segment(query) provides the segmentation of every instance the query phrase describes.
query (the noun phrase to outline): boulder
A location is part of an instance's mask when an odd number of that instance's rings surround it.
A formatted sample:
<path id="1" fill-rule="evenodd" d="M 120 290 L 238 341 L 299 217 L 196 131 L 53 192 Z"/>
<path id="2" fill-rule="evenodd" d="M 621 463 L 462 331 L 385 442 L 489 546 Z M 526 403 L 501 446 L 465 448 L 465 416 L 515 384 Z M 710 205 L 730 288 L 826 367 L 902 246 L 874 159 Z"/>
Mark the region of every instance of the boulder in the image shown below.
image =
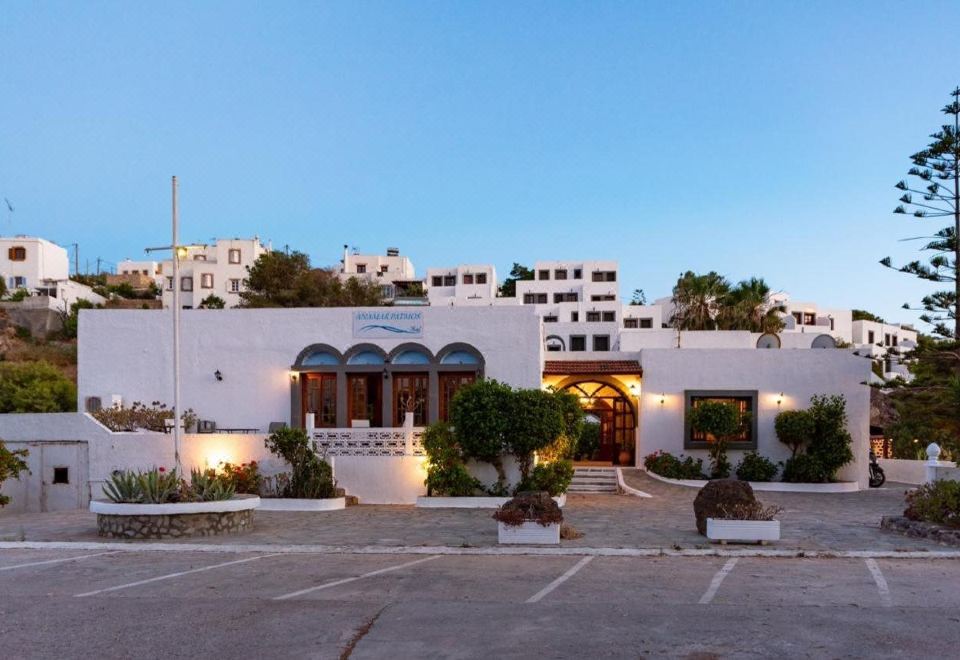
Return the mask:
<path id="1" fill-rule="evenodd" d="M 751 504 L 757 502 L 752 488 L 748 482 L 735 479 L 720 479 L 710 481 L 702 487 L 695 499 L 693 504 L 697 530 L 702 535 L 706 535 L 706 520 L 710 517 L 717 517 L 720 512 L 720 505 L 729 507 L 741 504 Z"/>

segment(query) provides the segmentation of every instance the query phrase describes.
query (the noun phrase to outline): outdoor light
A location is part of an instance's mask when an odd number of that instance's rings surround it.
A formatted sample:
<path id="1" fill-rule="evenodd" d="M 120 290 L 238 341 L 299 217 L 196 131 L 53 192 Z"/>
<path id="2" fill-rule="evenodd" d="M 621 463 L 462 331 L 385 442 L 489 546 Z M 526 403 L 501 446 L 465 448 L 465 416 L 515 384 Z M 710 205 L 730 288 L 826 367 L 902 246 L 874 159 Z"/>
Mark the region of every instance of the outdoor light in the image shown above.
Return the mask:
<path id="1" fill-rule="evenodd" d="M 298 373 L 294 371 L 293 370 L 290 374 L 291 381 L 295 383 L 296 382 L 298 377 Z"/>
<path id="2" fill-rule="evenodd" d="M 665 403 L 665 393 L 662 393 L 660 398 L 659 401 L 659 402 L 662 407 Z"/>
<path id="3" fill-rule="evenodd" d="M 779 407 L 782 404 L 784 396 L 783 392 L 781 392 L 778 397 L 776 402 Z"/>
<path id="4" fill-rule="evenodd" d="M 389 373 L 385 367 L 383 370 L 383 378 L 384 380 L 388 380 L 389 378 Z"/>
<path id="5" fill-rule="evenodd" d="M 217 369 L 214 373 L 214 377 L 218 382 L 223 380 L 223 375 L 219 369 Z"/>

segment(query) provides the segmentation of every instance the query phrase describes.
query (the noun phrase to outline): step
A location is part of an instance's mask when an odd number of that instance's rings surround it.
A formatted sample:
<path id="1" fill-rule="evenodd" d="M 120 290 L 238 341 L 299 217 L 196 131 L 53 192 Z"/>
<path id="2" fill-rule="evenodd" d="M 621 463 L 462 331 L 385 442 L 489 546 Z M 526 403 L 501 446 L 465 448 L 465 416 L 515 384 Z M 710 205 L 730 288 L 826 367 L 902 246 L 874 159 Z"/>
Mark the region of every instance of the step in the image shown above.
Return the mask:
<path id="1" fill-rule="evenodd" d="M 619 490 L 615 487 L 602 488 L 590 487 L 580 487 L 573 485 L 571 485 L 566 492 L 571 493 L 617 493 Z"/>
<path id="2" fill-rule="evenodd" d="M 593 477 L 574 477 L 572 481 L 574 483 L 584 483 L 607 484 L 616 484 L 618 479 L 614 478 L 610 479 Z"/>

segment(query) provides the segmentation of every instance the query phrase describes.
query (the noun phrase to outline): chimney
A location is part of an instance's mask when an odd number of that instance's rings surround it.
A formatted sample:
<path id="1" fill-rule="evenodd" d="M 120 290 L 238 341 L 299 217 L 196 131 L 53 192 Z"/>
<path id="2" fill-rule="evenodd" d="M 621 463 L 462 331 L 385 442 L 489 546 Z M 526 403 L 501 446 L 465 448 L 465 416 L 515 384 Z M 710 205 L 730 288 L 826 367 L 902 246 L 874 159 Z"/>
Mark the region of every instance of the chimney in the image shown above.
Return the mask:
<path id="1" fill-rule="evenodd" d="M 343 261 L 342 272 L 347 274 L 349 266 L 349 247 L 346 243 L 343 247 Z"/>

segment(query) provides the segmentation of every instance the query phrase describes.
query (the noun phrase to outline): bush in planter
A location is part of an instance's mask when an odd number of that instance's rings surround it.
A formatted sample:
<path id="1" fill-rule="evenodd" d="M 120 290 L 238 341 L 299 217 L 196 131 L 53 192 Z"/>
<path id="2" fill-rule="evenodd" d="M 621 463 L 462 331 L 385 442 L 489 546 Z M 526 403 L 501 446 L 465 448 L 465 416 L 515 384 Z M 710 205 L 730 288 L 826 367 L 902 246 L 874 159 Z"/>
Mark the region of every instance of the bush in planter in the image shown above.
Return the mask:
<path id="1" fill-rule="evenodd" d="M 696 497 L 693 504 L 697 530 L 702 535 L 706 535 L 706 518 L 721 518 L 723 510 L 731 510 L 736 507 L 756 505 L 756 500 L 752 487 L 745 481 L 731 479 L 711 480 L 701 488 Z"/>
<path id="2" fill-rule="evenodd" d="M 775 419 L 775 432 L 780 441 L 790 447 L 793 456 L 796 456 L 798 451 L 803 444 L 811 439 L 815 432 L 815 420 L 808 410 L 787 410 L 779 413 Z"/>
<path id="3" fill-rule="evenodd" d="M 829 481 L 829 474 L 818 459 L 808 454 L 799 454 L 790 458 L 785 462 L 783 472 L 783 481 L 794 483 L 821 483 Z"/>
<path id="4" fill-rule="evenodd" d="M 255 460 L 248 463 L 243 463 L 238 465 L 227 462 L 221 463 L 221 468 L 217 476 L 224 484 L 232 487 L 236 493 L 247 494 L 259 494 L 261 489 L 263 477 L 259 474 L 259 465 Z"/>
<path id="5" fill-rule="evenodd" d="M 0 487 L 7 479 L 17 479 L 22 472 L 29 472 L 27 464 L 24 459 L 28 456 L 28 450 L 24 449 L 12 450 L 7 449 L 2 440 L 0 440 Z M 9 503 L 10 497 L 0 493 L 0 508 Z"/>
<path id="6" fill-rule="evenodd" d="M 659 450 L 648 455 L 644 458 L 644 465 L 647 470 L 663 477 L 674 479 L 704 479 L 702 458 L 695 460 L 691 457 L 678 458 L 667 452 Z"/>
<path id="7" fill-rule="evenodd" d="M 173 410 L 168 408 L 166 404 L 155 401 L 148 406 L 136 400 L 129 408 L 111 407 L 101 409 L 91 414 L 102 424 L 114 432 L 132 432 L 140 430 L 163 432 L 167 431 L 167 420 L 173 420 Z M 181 420 L 184 428 L 188 429 L 195 425 L 198 418 L 192 409 L 188 409 L 181 414 Z"/>
<path id="8" fill-rule="evenodd" d="M 735 473 L 738 479 L 746 481 L 763 482 L 768 482 L 773 480 L 778 471 L 777 465 L 767 458 L 762 456 L 756 452 L 748 452 L 743 457 L 741 461 L 737 466 Z"/>
<path id="9" fill-rule="evenodd" d="M 770 521 L 775 519 L 776 516 L 783 511 L 782 507 L 774 505 L 768 507 L 757 501 L 750 503 L 744 503 L 729 505 L 721 504 L 718 508 L 718 515 L 712 517 L 718 519 L 731 520 Z"/>
<path id="10" fill-rule="evenodd" d="M 524 480 L 517 488 L 517 492 L 530 491 L 543 491 L 554 497 L 558 496 L 566 492 L 574 476 L 574 470 L 573 463 L 568 460 L 558 460 L 547 463 L 540 463 L 534 467 L 528 479 Z"/>
<path id="11" fill-rule="evenodd" d="M 462 452 L 449 425 L 440 421 L 425 428 L 422 441 L 428 460 L 426 484 L 429 496 L 473 496 L 483 485 L 467 471 Z"/>
<path id="12" fill-rule="evenodd" d="M 189 483 L 181 479 L 175 470 L 169 472 L 161 467 L 145 471 L 123 470 L 115 470 L 103 487 L 104 494 L 113 502 L 135 504 L 164 504 L 184 502 L 199 502 L 227 500 L 233 497 L 235 491 L 231 486 L 220 481 L 213 470 L 202 471 L 193 469 Z"/>
<path id="13" fill-rule="evenodd" d="M 547 492 L 524 492 L 518 494 L 499 508 L 491 517 L 509 526 L 519 526 L 526 522 L 535 522 L 543 526 L 562 523 L 563 515 L 560 508 Z"/>
<path id="14" fill-rule="evenodd" d="M 850 447 L 852 439 L 846 428 L 845 398 L 840 395 L 829 396 L 825 395 L 816 395 L 811 398 L 811 405 L 808 410 L 814 421 L 814 433 L 807 448 L 807 454 L 816 459 L 823 468 L 827 476 L 827 480 L 833 480 L 840 468 L 853 460 L 853 454 Z"/>
<path id="15" fill-rule="evenodd" d="M 739 410 L 731 403 L 707 400 L 699 403 L 692 408 L 689 413 L 690 424 L 693 430 L 704 434 L 709 444 L 709 451 L 711 459 L 711 477 L 717 479 L 727 478 L 732 468 L 726 455 L 726 446 L 728 438 L 740 432 L 745 421 Z"/>
<path id="16" fill-rule="evenodd" d="M 336 489 L 330 465 L 318 456 L 315 446 L 311 446 L 308 436 L 303 429 L 283 428 L 270 435 L 265 441 L 265 446 L 274 454 L 284 459 L 292 468 L 288 479 L 281 489 L 281 497 L 290 498 L 315 499 L 335 497 Z"/>
<path id="17" fill-rule="evenodd" d="M 904 515 L 911 520 L 922 521 L 934 523 L 960 528 L 960 481 L 948 480 L 938 480 L 931 483 L 924 484 L 917 488 L 907 492 L 906 497 L 907 506 Z"/>
<path id="18" fill-rule="evenodd" d="M 492 490 L 506 493 L 506 476 L 501 456 L 507 451 L 507 436 L 512 424 L 511 416 L 513 391 L 509 386 L 490 379 L 481 379 L 459 389 L 453 398 L 450 414 L 450 422 L 456 430 L 456 439 L 465 457 L 489 463 L 497 470 L 498 479 Z"/>

